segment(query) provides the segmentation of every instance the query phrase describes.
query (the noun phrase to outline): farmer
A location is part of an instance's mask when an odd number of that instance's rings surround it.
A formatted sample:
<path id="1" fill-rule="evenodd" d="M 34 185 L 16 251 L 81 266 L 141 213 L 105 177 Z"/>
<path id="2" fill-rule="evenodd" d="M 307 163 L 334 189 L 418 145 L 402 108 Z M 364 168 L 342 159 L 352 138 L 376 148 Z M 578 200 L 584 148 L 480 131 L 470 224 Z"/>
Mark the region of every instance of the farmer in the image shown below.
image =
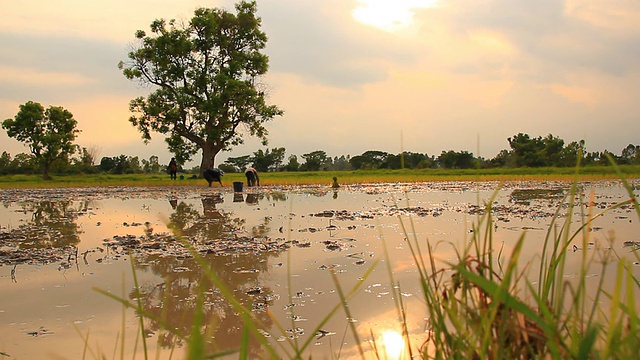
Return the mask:
<path id="1" fill-rule="evenodd" d="M 258 186 L 260 186 L 258 173 L 256 169 L 252 167 L 250 167 L 245 170 L 245 175 L 247 179 L 247 184 L 249 187 L 257 185 Z"/>
<path id="2" fill-rule="evenodd" d="M 333 177 L 333 179 L 332 188 L 336 189 L 340 187 L 340 185 L 338 183 L 337 177 Z"/>
<path id="3" fill-rule="evenodd" d="M 174 180 L 177 178 L 177 173 L 178 167 L 176 159 L 172 157 L 168 166 L 168 168 L 170 175 L 171 179 Z"/>

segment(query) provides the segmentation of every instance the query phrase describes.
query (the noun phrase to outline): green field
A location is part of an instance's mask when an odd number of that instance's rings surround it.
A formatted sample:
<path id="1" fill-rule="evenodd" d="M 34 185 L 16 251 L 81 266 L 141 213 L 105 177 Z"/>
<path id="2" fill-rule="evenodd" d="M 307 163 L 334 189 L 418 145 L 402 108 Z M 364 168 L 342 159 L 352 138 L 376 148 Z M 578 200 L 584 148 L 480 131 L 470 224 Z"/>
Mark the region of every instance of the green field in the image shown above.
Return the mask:
<path id="1" fill-rule="evenodd" d="M 337 177 L 339 184 L 382 183 L 397 182 L 458 181 L 512 181 L 535 180 L 563 180 L 574 181 L 577 173 L 579 180 L 602 180 L 619 178 L 614 167 L 608 166 L 595 166 L 579 168 L 514 168 L 472 169 L 458 170 L 454 169 L 388 170 L 329 171 L 319 172 L 274 172 L 260 174 L 260 184 L 265 186 L 276 185 L 331 185 L 333 177 Z M 12 175 L 0 176 L 0 188 L 33 188 L 66 187 L 117 186 L 207 186 L 206 180 L 200 179 L 188 179 L 192 174 L 184 174 L 186 179 L 171 181 L 168 174 L 126 174 L 122 175 L 104 174 L 90 175 L 54 176 L 52 180 L 45 181 L 38 175 Z M 628 178 L 640 178 L 640 166 L 625 165 L 618 168 Z M 245 181 L 243 173 L 226 173 L 222 179 L 224 187 L 230 187 L 234 181 Z"/>

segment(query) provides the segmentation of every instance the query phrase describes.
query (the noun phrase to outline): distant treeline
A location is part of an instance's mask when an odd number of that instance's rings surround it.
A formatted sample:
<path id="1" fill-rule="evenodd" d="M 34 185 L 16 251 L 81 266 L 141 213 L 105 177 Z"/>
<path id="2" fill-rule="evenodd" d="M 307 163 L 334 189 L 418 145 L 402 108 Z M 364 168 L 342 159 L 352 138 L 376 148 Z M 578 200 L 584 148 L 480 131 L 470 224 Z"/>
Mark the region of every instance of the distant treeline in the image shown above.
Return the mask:
<path id="1" fill-rule="evenodd" d="M 572 167 L 579 163 L 584 166 L 609 165 L 609 156 L 619 164 L 640 165 L 640 146 L 629 144 L 618 154 L 605 150 L 601 152 L 585 152 L 585 141 L 576 141 L 565 144 L 564 140 L 550 134 L 545 137 L 532 137 L 527 134 L 520 133 L 507 139 L 510 147 L 500 151 L 493 159 L 486 159 L 465 151 L 444 150 L 438 156 L 411 152 L 392 154 L 383 151 L 371 150 L 355 156 L 346 155 L 330 157 L 321 149 L 300 156 L 290 155 L 285 163 L 285 147 L 259 150 L 250 155 L 229 158 L 217 167 L 227 172 L 239 172 L 252 165 L 260 172 L 287 171 L 329 171 L 371 169 L 419 169 L 442 168 L 450 169 L 540 167 Z M 99 173 L 122 174 L 144 173 L 155 174 L 167 172 L 167 164 L 160 163 L 158 156 L 152 156 L 148 159 L 140 159 L 136 156 L 121 155 L 116 157 L 102 157 L 98 163 L 95 149 L 81 148 L 75 157 L 56 160 L 51 167 L 51 173 L 57 175 Z M 0 174 L 40 174 L 38 163 L 32 155 L 21 153 L 13 157 L 5 151 L 0 157 Z M 198 167 L 190 169 L 181 168 L 181 172 L 198 174 Z"/>
<path id="2" fill-rule="evenodd" d="M 277 148 L 256 151 L 252 154 L 228 159 L 219 167 L 228 172 L 239 171 L 252 164 L 258 171 L 303 171 L 381 169 L 418 169 L 441 168 L 449 169 L 539 167 L 572 167 L 579 163 L 584 166 L 595 165 L 610 165 L 607 154 L 619 164 L 640 164 L 640 146 L 631 144 L 622 149 L 619 155 L 606 150 L 599 152 L 585 152 L 585 141 L 576 141 L 566 144 L 564 140 L 550 134 L 545 137 L 532 137 L 527 134 L 520 133 L 507 139 L 510 146 L 509 150 L 501 150 L 493 159 L 486 159 L 465 151 L 443 151 L 438 156 L 420 153 L 406 152 L 395 154 L 375 150 L 371 150 L 355 156 L 345 155 L 330 158 L 325 151 L 319 150 L 301 155 L 302 163 L 296 155 L 290 155 L 285 163 L 285 148 Z"/>

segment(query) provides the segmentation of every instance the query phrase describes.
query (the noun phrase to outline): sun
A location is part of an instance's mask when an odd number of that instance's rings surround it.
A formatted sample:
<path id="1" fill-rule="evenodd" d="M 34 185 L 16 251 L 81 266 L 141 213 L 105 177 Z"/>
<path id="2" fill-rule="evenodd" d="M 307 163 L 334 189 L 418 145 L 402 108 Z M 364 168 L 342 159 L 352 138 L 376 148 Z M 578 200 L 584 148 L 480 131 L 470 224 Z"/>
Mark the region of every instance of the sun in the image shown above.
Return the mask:
<path id="1" fill-rule="evenodd" d="M 387 359 L 400 359 L 402 355 L 405 346 L 405 342 L 401 334 L 396 331 L 392 330 L 385 330 L 381 335 L 382 344 L 384 345 L 384 350 Z"/>
<path id="2" fill-rule="evenodd" d="M 438 0 L 358 0 L 359 5 L 351 12 L 354 19 L 363 24 L 375 27 L 385 31 L 393 32 L 407 28 L 412 24 L 416 9 L 436 7 Z"/>

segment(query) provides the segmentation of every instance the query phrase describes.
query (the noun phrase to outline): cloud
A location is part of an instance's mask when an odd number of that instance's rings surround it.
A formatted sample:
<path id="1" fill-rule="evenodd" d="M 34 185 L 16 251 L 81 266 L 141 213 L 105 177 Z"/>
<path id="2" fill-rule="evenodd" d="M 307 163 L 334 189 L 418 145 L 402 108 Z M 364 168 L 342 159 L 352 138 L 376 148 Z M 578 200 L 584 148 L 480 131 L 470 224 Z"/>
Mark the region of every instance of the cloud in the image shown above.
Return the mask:
<path id="1" fill-rule="evenodd" d="M 0 97 L 21 102 L 32 100 L 41 102 L 74 100 L 86 96 L 116 91 L 132 93 L 134 87 L 121 75 L 116 64 L 127 55 L 122 45 L 110 41 L 53 35 L 35 35 L 11 33 L 0 33 L 0 45 L 4 50 L 0 55 L 0 66 L 3 70 L 0 80 L 8 85 L 0 88 Z"/>
<path id="2" fill-rule="evenodd" d="M 0 82 L 6 83 L 15 86 L 55 86 L 59 85 L 68 86 L 80 86 L 95 83 L 93 80 L 80 74 L 70 73 L 42 71 L 38 69 L 4 66 L 0 65 Z"/>
<path id="3" fill-rule="evenodd" d="M 279 0 L 272 6 L 259 7 L 259 14 L 262 18 L 265 31 L 269 37 L 267 52 L 270 56 L 271 71 L 299 76 L 307 80 L 335 87 L 356 88 L 365 84 L 381 81 L 388 77 L 390 68 L 394 62 L 409 62 L 415 59 L 415 52 L 405 46 L 394 37 L 382 31 L 369 28 L 364 25 L 355 23 L 349 12 L 355 7 L 354 2 L 337 0 L 313 2 Z"/>
<path id="4" fill-rule="evenodd" d="M 95 1 L 77 0 L 47 0 L 46 3 L 41 1 L 21 1 L 7 2 L 3 4 L 3 20 L 0 24 L 0 31 L 26 34 L 47 36 L 53 34 L 77 38 L 83 37 L 89 40 L 96 39 L 110 41 L 120 41 L 124 39 L 133 38 L 134 32 L 139 29 L 145 29 L 154 20 L 159 18 L 172 19 L 186 19 L 193 15 L 193 11 L 199 7 L 224 6 L 232 9 L 234 1 L 222 0 L 137 0 L 133 1 L 125 0 Z"/>
<path id="5" fill-rule="evenodd" d="M 628 14 L 619 18 L 626 20 L 617 25 L 603 20 L 600 12 L 620 14 L 620 9 L 615 9 L 621 5 L 603 6 L 602 2 L 587 1 L 591 5 L 589 10 L 585 11 L 582 6 L 585 2 L 571 1 L 565 2 L 553 0 L 534 1 L 491 0 L 474 2 L 455 0 L 447 2 L 449 6 L 440 9 L 435 16 L 442 16 L 446 19 L 440 22 L 450 25 L 447 30 L 452 34 L 476 34 L 487 30 L 506 40 L 520 56 L 517 65 L 521 78 L 543 82 L 558 80 L 568 69 L 583 68 L 606 73 L 615 76 L 620 76 L 638 71 L 640 65 L 637 60 L 640 55 L 640 26 L 632 25 L 640 16 L 640 7 L 636 4 L 629 4 Z M 422 21 L 429 21 L 428 17 L 434 12 L 423 13 Z M 619 31 L 621 27 L 627 31 Z"/>

